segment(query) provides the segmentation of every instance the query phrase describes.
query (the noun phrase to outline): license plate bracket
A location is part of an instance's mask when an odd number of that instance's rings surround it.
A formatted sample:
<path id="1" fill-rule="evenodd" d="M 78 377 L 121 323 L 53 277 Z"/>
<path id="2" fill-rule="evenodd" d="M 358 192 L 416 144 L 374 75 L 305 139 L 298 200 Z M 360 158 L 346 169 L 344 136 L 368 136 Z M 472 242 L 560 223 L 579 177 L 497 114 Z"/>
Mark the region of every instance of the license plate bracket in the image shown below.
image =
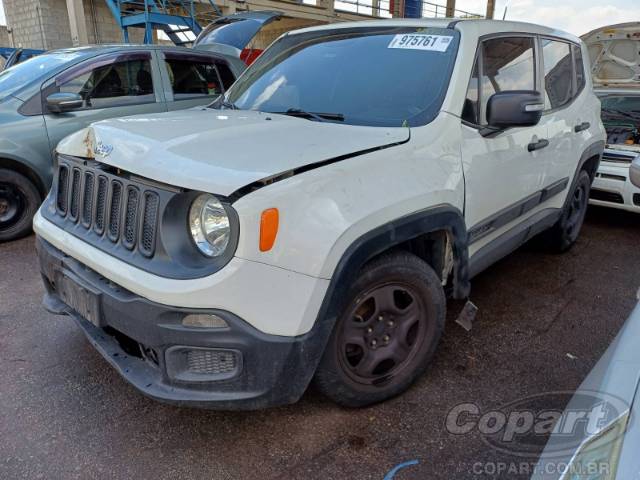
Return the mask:
<path id="1" fill-rule="evenodd" d="M 100 297 L 102 293 L 88 286 L 82 284 L 73 274 L 65 272 L 61 272 L 57 282 L 58 286 L 58 292 L 63 302 L 83 318 L 87 320 L 97 327 L 101 327 L 102 319 Z"/>

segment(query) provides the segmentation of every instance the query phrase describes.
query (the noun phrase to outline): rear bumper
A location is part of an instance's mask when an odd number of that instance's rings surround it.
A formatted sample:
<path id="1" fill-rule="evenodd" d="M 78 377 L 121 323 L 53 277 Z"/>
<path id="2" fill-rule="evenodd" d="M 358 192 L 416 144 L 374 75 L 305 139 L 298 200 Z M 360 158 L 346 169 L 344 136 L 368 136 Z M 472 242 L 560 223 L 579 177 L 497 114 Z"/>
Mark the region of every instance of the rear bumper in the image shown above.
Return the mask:
<path id="1" fill-rule="evenodd" d="M 629 178 L 629 166 L 625 165 L 613 164 L 603 161 L 600 165 L 597 175 L 593 183 L 590 204 L 610 207 L 640 213 L 640 188 L 635 187 L 631 182 Z"/>
<path id="2" fill-rule="evenodd" d="M 71 316 L 97 350 L 123 377 L 144 394 L 162 402 L 216 409 L 255 409 L 292 403 L 299 399 L 308 385 L 322 354 L 328 333 L 319 325 L 303 336 L 287 337 L 266 334 L 257 330 L 232 313 L 216 309 L 199 309 L 170 307 L 149 301 L 111 282 L 39 237 L 37 246 L 46 293 L 44 300 L 45 307 L 53 313 Z M 63 277 L 70 278 L 83 289 L 93 292 L 99 312 L 97 325 L 84 318 L 62 300 L 67 294 Z M 226 322 L 228 327 L 219 329 L 186 327 L 181 324 L 187 314 L 215 314 Z M 220 360 L 230 362 L 220 370 Z"/>

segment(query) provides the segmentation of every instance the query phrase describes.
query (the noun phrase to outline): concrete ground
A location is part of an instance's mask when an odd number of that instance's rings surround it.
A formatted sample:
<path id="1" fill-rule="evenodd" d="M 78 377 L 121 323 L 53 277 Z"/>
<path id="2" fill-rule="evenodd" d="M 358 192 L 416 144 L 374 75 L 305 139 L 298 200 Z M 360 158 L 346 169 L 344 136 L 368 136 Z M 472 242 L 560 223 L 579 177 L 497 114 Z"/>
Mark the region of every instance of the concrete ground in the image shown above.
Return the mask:
<path id="1" fill-rule="evenodd" d="M 411 459 L 420 462 L 397 472 L 396 479 L 460 479 L 484 477 L 527 478 L 527 473 L 492 475 L 494 461 L 507 465 L 535 461 L 535 455 L 525 460 L 489 447 L 478 432 L 455 436 L 445 430 L 445 417 L 456 404 L 474 402 L 485 411 L 537 393 L 575 389 L 605 350 L 632 309 L 640 282 L 640 217 L 622 212 L 591 208 L 579 243 L 566 255 L 547 255 L 525 247 L 474 279 L 472 298 L 480 310 L 473 330 L 469 333 L 451 321 L 432 366 L 413 388 L 397 399 L 363 410 L 342 409 L 309 391 L 298 404 L 284 408 L 248 413 L 213 412 L 164 406 L 140 395 L 117 375 L 91 347 L 69 318 L 49 315 L 40 307 L 42 289 L 32 237 L 0 247 L 0 479 L 182 478 L 189 479 L 382 479 L 395 465 Z M 567 397 L 550 396 L 546 401 L 549 408 L 562 408 Z"/>

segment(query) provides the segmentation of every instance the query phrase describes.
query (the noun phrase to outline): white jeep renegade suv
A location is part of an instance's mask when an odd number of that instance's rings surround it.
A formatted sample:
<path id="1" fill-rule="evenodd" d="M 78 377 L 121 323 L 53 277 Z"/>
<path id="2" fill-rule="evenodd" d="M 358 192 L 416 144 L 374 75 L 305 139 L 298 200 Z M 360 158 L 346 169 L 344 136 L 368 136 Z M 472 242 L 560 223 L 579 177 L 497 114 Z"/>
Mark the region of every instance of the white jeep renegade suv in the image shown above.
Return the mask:
<path id="1" fill-rule="evenodd" d="M 420 19 L 344 23 L 290 32 L 281 37 L 244 73 L 226 95 L 208 108 L 100 122 L 67 138 L 57 147 L 58 167 L 53 189 L 34 220 L 49 312 L 71 315 L 98 350 L 124 377 L 144 393 L 159 400 L 215 408 L 256 408 L 296 402 L 313 379 L 320 391 L 343 405 L 360 406 L 384 400 L 405 390 L 426 369 L 444 329 L 446 298 L 467 299 L 472 277 L 537 234 L 543 233 L 548 246 L 563 252 L 575 242 L 582 225 L 590 189 L 605 144 L 599 102 L 592 92 L 586 51 L 578 38 L 558 31 L 524 23 Z"/>

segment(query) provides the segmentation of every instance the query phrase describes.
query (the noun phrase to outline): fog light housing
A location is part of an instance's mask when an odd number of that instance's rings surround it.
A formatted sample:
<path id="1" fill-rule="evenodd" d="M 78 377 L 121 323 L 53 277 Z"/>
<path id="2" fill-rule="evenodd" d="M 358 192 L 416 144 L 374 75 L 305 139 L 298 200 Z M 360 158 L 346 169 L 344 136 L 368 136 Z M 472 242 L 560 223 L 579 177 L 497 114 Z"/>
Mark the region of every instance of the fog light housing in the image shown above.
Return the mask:
<path id="1" fill-rule="evenodd" d="M 214 314 L 191 314 L 184 317 L 182 321 L 182 325 L 187 327 L 198 328 L 215 328 L 219 329 L 224 328 L 228 328 L 227 322 L 219 316 Z"/>
<path id="2" fill-rule="evenodd" d="M 239 375 L 242 369 L 243 359 L 241 352 L 233 349 L 209 348 L 182 346 L 174 346 L 166 350 L 165 359 L 167 374 L 171 379 L 183 382 L 206 382 L 226 380 L 233 378 Z"/>

